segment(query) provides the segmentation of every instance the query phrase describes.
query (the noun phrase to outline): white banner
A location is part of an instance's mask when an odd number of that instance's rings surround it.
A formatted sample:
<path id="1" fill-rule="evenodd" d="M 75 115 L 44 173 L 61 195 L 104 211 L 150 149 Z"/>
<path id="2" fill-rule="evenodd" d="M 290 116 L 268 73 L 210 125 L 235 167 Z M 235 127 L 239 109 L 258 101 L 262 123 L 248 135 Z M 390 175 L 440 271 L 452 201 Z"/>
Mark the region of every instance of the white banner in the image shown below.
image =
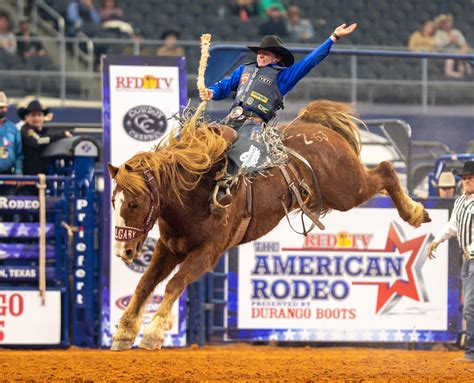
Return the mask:
<path id="1" fill-rule="evenodd" d="M 110 127 L 105 126 L 109 131 L 109 142 L 104 143 L 110 147 L 110 162 L 117 167 L 139 152 L 150 150 L 165 137 L 176 124 L 175 120 L 167 120 L 174 114 L 180 111 L 181 88 L 180 79 L 180 68 L 175 66 L 129 65 L 109 65 L 110 116 Z M 110 345 L 110 334 L 114 333 L 115 327 L 134 293 L 135 288 L 149 263 L 159 234 L 157 226 L 153 228 L 144 244 L 141 257 L 128 266 L 113 254 L 114 232 L 114 220 L 111 214 L 111 225 L 109 233 L 110 247 L 109 322 L 103 338 L 103 345 Z M 185 346 L 185 320 L 177 302 L 173 307 L 173 315 L 178 320 L 172 330 L 166 333 L 165 345 Z M 166 281 L 162 281 L 155 291 L 144 309 L 143 324 L 148 323 L 158 307 L 164 293 Z M 142 329 L 136 342 L 140 342 L 142 335 Z M 172 337 L 179 334 L 181 337 Z"/>
<path id="2" fill-rule="evenodd" d="M 324 217 L 325 231 L 314 231 L 306 237 L 293 232 L 285 220 L 271 232 L 257 241 L 239 247 L 238 274 L 238 308 L 237 329 L 301 329 L 307 336 L 311 330 L 320 332 L 317 339 L 334 340 L 388 340 L 389 332 L 402 330 L 415 331 L 413 337 L 417 337 L 417 330 L 448 330 L 448 274 L 447 243 L 440 244 L 436 261 L 429 261 L 426 256 L 426 245 L 448 220 L 448 210 L 429 210 L 432 222 L 415 229 L 402 221 L 395 209 L 359 208 L 343 213 L 334 211 Z M 293 217 L 292 222 L 297 228 L 300 224 L 299 217 Z"/>
<path id="3" fill-rule="evenodd" d="M 123 164 L 126 160 L 141 151 L 148 151 L 168 133 L 173 124 L 172 120 L 168 121 L 169 117 L 178 112 L 180 108 L 180 97 L 179 68 L 175 66 L 143 66 L 111 65 L 109 78 L 110 84 L 110 101 L 111 115 L 110 144 L 111 162 L 116 166 Z"/>
<path id="4" fill-rule="evenodd" d="M 46 304 L 42 306 L 38 291 L 8 290 L 0 290 L 0 345 L 51 345 L 60 344 L 61 340 L 61 295 L 60 291 L 46 291 Z"/>

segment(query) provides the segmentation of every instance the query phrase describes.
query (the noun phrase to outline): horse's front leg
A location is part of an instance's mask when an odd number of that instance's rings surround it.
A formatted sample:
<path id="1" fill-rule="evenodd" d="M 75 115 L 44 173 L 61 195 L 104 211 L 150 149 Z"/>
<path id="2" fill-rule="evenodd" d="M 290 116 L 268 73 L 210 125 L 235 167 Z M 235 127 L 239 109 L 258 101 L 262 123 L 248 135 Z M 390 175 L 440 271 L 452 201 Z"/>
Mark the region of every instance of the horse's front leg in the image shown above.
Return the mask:
<path id="1" fill-rule="evenodd" d="M 218 258 L 218 252 L 214 251 L 208 246 L 203 246 L 190 252 L 186 259 L 180 265 L 179 270 L 167 284 L 163 300 L 160 305 L 150 324 L 144 329 L 144 337 L 140 344 L 140 348 L 144 348 L 150 350 L 160 349 L 164 339 L 164 332 L 170 330 L 173 325 L 174 318 L 172 318 L 172 307 L 174 303 L 181 295 L 188 284 L 197 279 L 206 272 L 210 271 L 213 265 Z"/>
<path id="2" fill-rule="evenodd" d="M 158 240 L 149 266 L 141 278 L 136 288 L 133 296 L 129 304 L 121 317 L 117 330 L 114 335 L 111 350 L 117 351 L 126 350 L 131 348 L 139 331 L 141 322 L 140 319 L 142 310 L 147 299 L 159 282 L 167 277 L 180 261 L 178 257 L 170 252 L 164 245 L 161 240 Z"/>

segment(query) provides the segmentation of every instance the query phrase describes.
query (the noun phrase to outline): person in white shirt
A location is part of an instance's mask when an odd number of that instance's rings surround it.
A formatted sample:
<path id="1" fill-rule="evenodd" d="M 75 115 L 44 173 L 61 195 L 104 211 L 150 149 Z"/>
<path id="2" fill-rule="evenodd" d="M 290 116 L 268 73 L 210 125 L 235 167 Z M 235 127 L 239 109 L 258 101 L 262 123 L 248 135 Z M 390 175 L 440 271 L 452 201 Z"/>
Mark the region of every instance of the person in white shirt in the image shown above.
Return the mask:
<path id="1" fill-rule="evenodd" d="M 474 363 L 474 218 L 474 161 L 465 161 L 462 172 L 457 174 L 461 176 L 464 190 L 464 194 L 460 196 L 455 200 L 453 210 L 449 221 L 436 236 L 430 245 L 428 251 L 428 256 L 431 260 L 435 258 L 434 253 L 439 244 L 455 236 L 457 237 L 459 245 L 463 254 L 463 264 L 461 273 L 464 298 L 464 306 L 463 313 L 466 324 L 466 334 L 465 353 L 464 357 L 456 360 Z"/>

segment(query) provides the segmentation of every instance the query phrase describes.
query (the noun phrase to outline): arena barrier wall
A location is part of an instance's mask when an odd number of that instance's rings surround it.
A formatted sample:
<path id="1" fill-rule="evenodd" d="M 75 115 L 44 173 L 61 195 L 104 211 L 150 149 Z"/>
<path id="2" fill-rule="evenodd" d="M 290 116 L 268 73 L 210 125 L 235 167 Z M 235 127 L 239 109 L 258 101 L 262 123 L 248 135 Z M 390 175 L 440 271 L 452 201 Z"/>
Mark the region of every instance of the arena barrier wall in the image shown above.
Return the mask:
<path id="1" fill-rule="evenodd" d="M 99 215 L 100 202 L 95 189 L 95 165 L 99 155 L 99 145 L 87 137 L 75 137 L 54 142 L 45 151 L 43 155 L 50 158 L 50 173 L 55 175 L 46 177 L 46 184 L 45 267 L 46 292 L 43 302 L 37 289 L 42 272 L 39 256 L 41 244 L 38 219 L 40 204 L 35 185 L 39 181 L 39 176 L 0 176 L 0 193 L 5 193 L 6 188 L 14 189 L 14 194 L 0 195 L 0 212 L 2 219 L 0 223 L 0 346 L 55 346 L 62 347 L 70 345 L 93 347 L 98 345 L 98 301 L 99 251 L 98 241 L 100 228 L 96 219 Z"/>
<path id="2" fill-rule="evenodd" d="M 227 337 L 233 340 L 293 342 L 389 342 L 408 343 L 455 342 L 460 334 L 462 319 L 460 307 L 460 255 L 455 241 L 445 242 L 438 247 L 436 260 L 428 260 L 426 252 L 427 246 L 436 234 L 448 220 L 453 200 L 433 198 L 422 202 L 429 211 L 432 222 L 415 229 L 402 221 L 388 198 L 380 197 L 369 202 L 366 206 L 345 212 L 332 211 L 322 220 L 327 228 L 324 232 L 314 231 L 305 237 L 292 231 L 285 219 L 272 231 L 257 241 L 240 246 L 237 253 L 229 255 Z M 294 227 L 301 225 L 299 216 L 291 218 Z"/>
<path id="3" fill-rule="evenodd" d="M 177 123 L 172 117 L 176 112 L 185 108 L 187 100 L 185 62 L 184 58 L 125 56 L 116 56 L 110 55 L 103 58 L 103 87 L 104 163 L 110 162 L 117 167 L 138 152 L 150 150 L 164 138 Z M 153 228 L 144 244 L 141 256 L 128 265 L 113 254 L 113 222 L 110 202 L 113 183 L 106 176 L 105 191 L 105 220 L 102 286 L 102 311 L 101 316 L 102 336 L 101 345 L 110 347 L 112 334 L 123 312 L 129 303 L 138 281 L 149 264 L 159 235 L 157 225 Z M 164 346 L 184 346 L 186 342 L 186 293 L 179 300 L 173 307 L 173 315 L 177 320 L 172 330 L 165 334 Z M 154 292 L 144 311 L 144 324 L 149 323 L 163 297 L 167 279 L 160 284 Z M 137 343 L 142 339 L 142 331 L 137 338 Z"/>

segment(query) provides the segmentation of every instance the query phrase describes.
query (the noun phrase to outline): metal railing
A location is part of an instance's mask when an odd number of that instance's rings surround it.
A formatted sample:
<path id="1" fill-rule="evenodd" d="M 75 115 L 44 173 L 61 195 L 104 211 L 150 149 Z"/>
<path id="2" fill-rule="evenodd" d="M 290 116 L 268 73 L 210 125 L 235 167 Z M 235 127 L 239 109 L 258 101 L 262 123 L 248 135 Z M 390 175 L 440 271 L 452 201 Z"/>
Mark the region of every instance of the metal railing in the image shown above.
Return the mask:
<path id="1" fill-rule="evenodd" d="M 302 81 L 309 82 L 326 83 L 345 86 L 349 85 L 350 93 L 350 101 L 354 103 L 358 101 L 358 91 L 361 86 L 379 85 L 381 84 L 392 87 L 415 86 L 420 87 L 420 102 L 425 112 L 427 110 L 429 93 L 429 87 L 444 86 L 448 88 L 463 89 L 470 88 L 474 91 L 474 83 L 467 78 L 467 81 L 429 80 L 429 60 L 444 60 L 448 59 L 474 61 L 474 54 L 460 54 L 445 52 L 434 53 L 426 52 L 414 52 L 398 49 L 389 49 L 377 47 L 373 49 L 361 49 L 356 47 L 331 49 L 331 56 L 350 56 L 350 65 L 347 72 L 347 77 L 342 79 L 334 78 L 306 78 Z M 383 58 L 400 59 L 404 60 L 417 59 L 421 61 L 421 72 L 419 80 L 390 79 L 389 77 L 380 79 L 361 78 L 359 74 L 359 65 L 361 58 L 368 58 L 375 60 Z M 228 70 L 241 64 L 247 59 L 248 49 L 242 45 L 226 44 L 212 47 L 210 51 L 211 57 L 206 74 L 207 79 L 212 83 L 224 77 Z M 296 47 L 291 49 L 294 54 L 306 55 L 312 51 L 314 47 L 308 48 Z"/>
<path id="2" fill-rule="evenodd" d="M 36 6 L 32 8 L 32 23 L 37 30 L 39 26 L 43 30 L 48 32 L 51 35 L 56 35 L 60 37 L 64 37 L 66 30 L 66 25 L 64 17 L 42 0 L 36 0 Z M 45 13 L 54 23 L 53 25 L 43 18 L 38 16 L 38 11 Z"/>
<path id="3" fill-rule="evenodd" d="M 356 103 L 366 96 L 369 103 L 373 103 L 373 92 L 382 90 L 387 93 L 395 93 L 393 89 L 403 89 L 415 92 L 419 103 L 425 111 L 430 103 L 430 91 L 432 95 L 431 104 L 436 101 L 434 91 L 447 90 L 470 92 L 474 93 L 474 83 L 470 81 L 457 81 L 430 79 L 428 60 L 462 59 L 474 61 L 474 54 L 425 53 L 394 50 L 375 50 L 347 48 L 333 48 L 330 57 L 351 56 L 345 66 L 344 77 L 334 77 L 330 75 L 323 77 L 307 76 L 289 97 L 293 101 L 294 94 L 303 91 L 301 99 L 324 97 L 324 94 L 314 94 L 310 92 L 317 88 L 325 89 L 338 87 L 346 93 L 343 99 Z M 40 84 L 48 79 L 57 83 L 57 93 L 48 95 L 64 100 L 69 97 L 100 100 L 100 85 L 97 81 L 100 77 L 100 54 L 118 53 L 123 52 L 127 54 L 155 55 L 157 48 L 163 45 L 163 40 L 116 39 L 108 38 L 97 38 L 91 39 L 84 35 L 74 38 L 57 35 L 56 36 L 36 38 L 44 43 L 48 42 L 56 46 L 55 55 L 51 60 L 59 66 L 56 71 L 5 69 L 0 70 L 0 80 L 8 78 L 10 83 L 16 79 L 20 82 L 27 78 L 40 81 L 35 88 L 26 89 L 25 94 L 34 94 L 39 96 L 46 92 Z M 388 72 L 386 78 L 365 78 L 361 71 L 361 64 L 369 65 L 362 60 L 367 57 L 371 57 L 371 63 L 386 58 L 394 58 L 394 71 L 396 71 L 396 60 L 419 60 L 417 65 L 418 79 L 391 79 Z M 193 86 L 197 71 L 200 49 L 198 41 L 180 41 L 179 45 L 185 49 L 187 60 L 187 69 L 189 84 L 190 94 L 196 97 L 197 93 Z M 213 58 L 219 66 L 219 49 L 234 50 L 244 59 L 248 51 L 241 45 L 217 45 L 211 51 L 211 60 L 205 77 L 212 80 Z M 296 54 L 308 53 L 310 48 L 291 48 Z M 314 74 L 319 76 L 320 71 L 331 67 L 324 62 L 321 69 L 317 69 Z M 80 88 L 75 94 L 69 89 Z"/>

